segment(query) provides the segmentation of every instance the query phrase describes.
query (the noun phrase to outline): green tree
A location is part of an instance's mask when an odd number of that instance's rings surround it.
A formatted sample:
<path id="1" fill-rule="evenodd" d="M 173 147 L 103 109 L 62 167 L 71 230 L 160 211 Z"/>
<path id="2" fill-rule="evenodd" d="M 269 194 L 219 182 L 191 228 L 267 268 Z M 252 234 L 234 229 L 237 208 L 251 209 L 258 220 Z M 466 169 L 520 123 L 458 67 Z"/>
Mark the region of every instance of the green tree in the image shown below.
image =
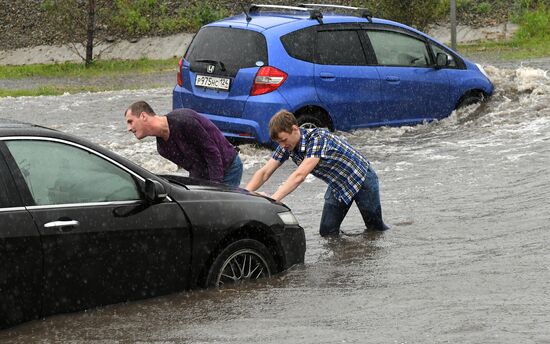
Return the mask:
<path id="1" fill-rule="evenodd" d="M 87 67 L 93 62 L 94 56 L 94 48 L 103 41 L 100 28 L 104 26 L 111 1 L 105 0 L 46 0 L 43 5 L 49 20 L 49 24 L 54 26 L 64 41 L 68 42 L 73 51 L 82 58 Z M 84 52 L 82 52 L 82 47 L 84 47 Z"/>

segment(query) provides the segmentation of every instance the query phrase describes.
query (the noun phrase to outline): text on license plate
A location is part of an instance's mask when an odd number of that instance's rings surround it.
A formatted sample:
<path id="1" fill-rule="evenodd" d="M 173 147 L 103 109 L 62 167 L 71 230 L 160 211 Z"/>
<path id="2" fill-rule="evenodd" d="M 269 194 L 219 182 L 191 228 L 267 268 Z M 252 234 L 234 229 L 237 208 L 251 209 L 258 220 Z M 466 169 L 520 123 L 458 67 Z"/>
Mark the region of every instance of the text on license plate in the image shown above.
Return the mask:
<path id="1" fill-rule="evenodd" d="M 228 90 L 230 85 L 230 79 L 228 78 L 213 77 L 211 76 L 197 75 L 196 77 L 195 84 L 196 86 L 212 88 L 224 90 Z"/>

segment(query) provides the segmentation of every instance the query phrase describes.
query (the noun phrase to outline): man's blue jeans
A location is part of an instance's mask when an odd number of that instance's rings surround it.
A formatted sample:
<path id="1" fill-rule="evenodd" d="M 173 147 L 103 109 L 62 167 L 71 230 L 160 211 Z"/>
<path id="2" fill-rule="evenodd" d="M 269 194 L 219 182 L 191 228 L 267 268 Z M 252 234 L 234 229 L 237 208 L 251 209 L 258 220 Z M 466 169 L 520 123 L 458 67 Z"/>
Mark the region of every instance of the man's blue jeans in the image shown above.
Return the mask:
<path id="1" fill-rule="evenodd" d="M 355 196 L 353 200 L 357 205 L 365 223 L 367 230 L 375 230 L 382 231 L 389 228 L 383 223 L 379 191 L 379 185 L 378 178 L 374 170 L 370 166 L 360 191 Z M 352 202 L 347 205 L 336 198 L 330 188 L 327 188 L 320 227 L 320 236 L 330 236 L 339 235 L 341 223 L 349 210 Z"/>
<path id="2" fill-rule="evenodd" d="M 238 153 L 231 164 L 224 173 L 223 182 L 225 184 L 238 187 L 241 181 L 243 170 L 243 165 Z"/>

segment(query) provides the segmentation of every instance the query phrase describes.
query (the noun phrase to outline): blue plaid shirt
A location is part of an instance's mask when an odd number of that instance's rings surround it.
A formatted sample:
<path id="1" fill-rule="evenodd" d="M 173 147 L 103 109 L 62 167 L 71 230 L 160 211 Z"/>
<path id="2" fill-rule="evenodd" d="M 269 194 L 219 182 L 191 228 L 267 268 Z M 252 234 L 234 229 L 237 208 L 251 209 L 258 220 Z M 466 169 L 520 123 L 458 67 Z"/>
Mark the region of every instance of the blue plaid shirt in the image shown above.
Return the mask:
<path id="1" fill-rule="evenodd" d="M 316 177 L 326 182 L 338 199 L 346 204 L 350 204 L 355 196 L 362 186 L 369 166 L 369 161 L 353 148 L 344 140 L 324 129 L 300 129 L 301 138 L 298 146 L 292 152 L 278 146 L 272 156 L 272 158 L 283 164 L 290 156 L 296 165 L 300 165 L 305 158 L 314 157 L 321 159 L 311 173 Z"/>

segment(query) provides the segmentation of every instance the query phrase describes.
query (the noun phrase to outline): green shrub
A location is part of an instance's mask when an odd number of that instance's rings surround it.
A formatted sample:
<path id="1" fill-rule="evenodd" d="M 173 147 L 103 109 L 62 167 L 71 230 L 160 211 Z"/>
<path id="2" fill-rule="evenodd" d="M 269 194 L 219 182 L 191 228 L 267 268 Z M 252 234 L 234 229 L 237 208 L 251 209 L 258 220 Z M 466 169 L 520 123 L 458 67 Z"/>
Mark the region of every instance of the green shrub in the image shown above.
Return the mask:
<path id="1" fill-rule="evenodd" d="M 474 11 L 479 14 L 487 14 L 492 10 L 492 6 L 490 3 L 486 2 L 481 2 L 474 7 Z"/>
<path id="2" fill-rule="evenodd" d="M 156 0 L 116 0 L 114 12 L 113 23 L 132 35 L 136 36 L 145 34 L 151 30 L 152 20 L 153 15 L 156 11 L 160 10 L 159 5 Z"/>
<path id="3" fill-rule="evenodd" d="M 199 27 L 204 25 L 221 19 L 229 15 L 228 11 L 220 8 L 212 8 L 205 3 L 201 3 L 196 7 L 197 21 Z"/>
<path id="4" fill-rule="evenodd" d="M 181 18 L 173 18 L 170 17 L 161 19 L 158 23 L 158 28 L 161 33 L 172 33 L 184 31 L 189 30 L 193 25 L 188 19 L 183 17 Z"/>
<path id="5" fill-rule="evenodd" d="M 369 8 L 375 17 L 385 18 L 403 23 L 421 30 L 425 29 L 428 25 L 441 18 L 443 13 L 441 0 L 384 0 L 380 1 L 372 0 L 357 0 L 353 2 L 354 6 Z"/>
<path id="6" fill-rule="evenodd" d="M 550 0 L 515 0 L 511 8 L 512 20 L 515 22 L 520 22 L 521 18 L 526 12 L 530 12 L 539 10 L 550 9 Z"/>
<path id="7" fill-rule="evenodd" d="M 217 4 L 220 2 L 205 1 L 207 2 L 182 2 L 178 4 L 165 0 L 115 0 L 111 24 L 116 32 L 126 32 L 134 36 L 140 36 L 150 34 L 170 34 L 185 31 L 196 31 L 202 26 L 206 24 L 223 18 L 229 16 L 230 12 Z"/>
<path id="8" fill-rule="evenodd" d="M 456 0 L 456 5 L 457 11 L 460 11 L 467 10 L 473 7 L 474 6 L 474 2 L 471 0 L 458 0 L 457 2 Z"/>
<path id="9" fill-rule="evenodd" d="M 517 21 L 520 27 L 515 37 L 516 40 L 526 40 L 534 38 L 539 38 L 550 37 L 550 9 L 542 6 L 540 8 L 534 11 L 525 11 L 519 16 Z"/>
<path id="10" fill-rule="evenodd" d="M 221 19 L 226 17 L 230 15 L 229 11 L 221 7 L 218 7 L 208 3 L 209 2 L 202 2 L 180 10 L 179 13 L 184 21 L 188 23 L 188 27 L 185 28 L 191 31 L 195 31 L 204 25 Z"/>

